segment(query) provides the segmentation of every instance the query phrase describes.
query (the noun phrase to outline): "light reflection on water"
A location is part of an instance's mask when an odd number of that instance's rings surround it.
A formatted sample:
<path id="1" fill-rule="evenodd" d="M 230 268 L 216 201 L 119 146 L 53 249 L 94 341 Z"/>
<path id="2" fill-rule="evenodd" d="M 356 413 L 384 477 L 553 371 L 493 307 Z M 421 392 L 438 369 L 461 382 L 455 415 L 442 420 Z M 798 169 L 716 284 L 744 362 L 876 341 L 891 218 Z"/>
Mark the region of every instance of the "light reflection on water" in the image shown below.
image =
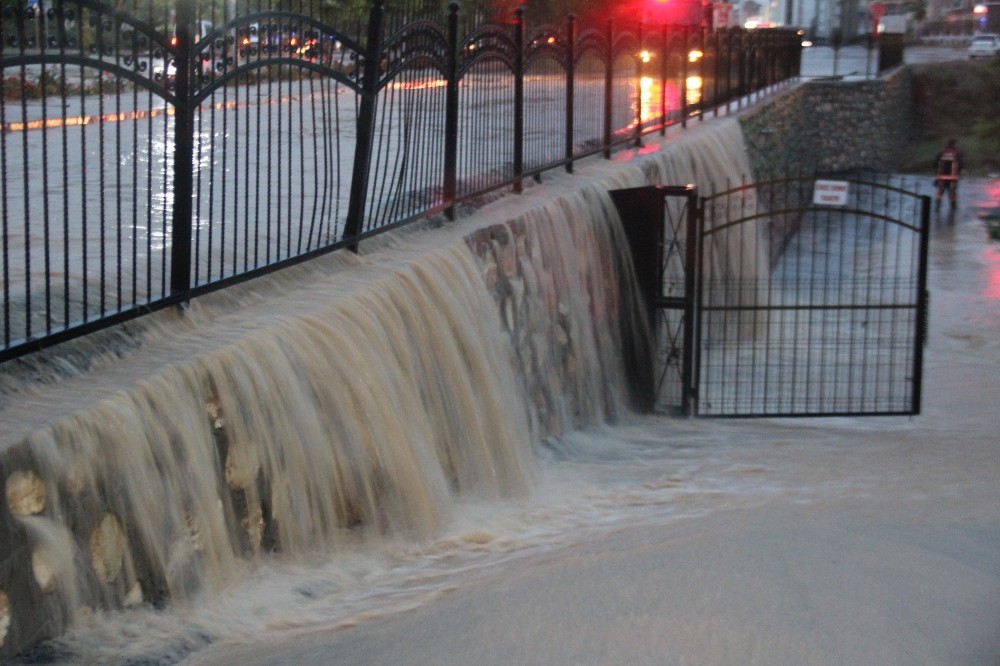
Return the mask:
<path id="1" fill-rule="evenodd" d="M 1000 248 L 993 246 L 985 249 L 983 253 L 986 270 L 987 279 L 984 287 L 984 295 L 988 298 L 992 300 L 1000 301 Z"/>
<path id="2" fill-rule="evenodd" d="M 86 283 L 88 292 L 122 291 L 124 301 L 146 302 L 163 297 L 172 241 L 175 118 L 165 106 L 141 110 L 123 108 L 110 115 L 112 100 L 73 99 L 59 113 L 98 118 L 96 122 L 9 134 L 2 161 L 8 191 L 17 195 L 8 211 L 6 272 L 9 276 L 3 296 L 11 308 L 38 307 L 37 291 L 63 289 L 52 280 L 60 272 L 71 275 L 67 289 Z M 193 152 L 193 240 L 201 262 L 194 279 L 225 277 L 341 238 L 354 157 L 356 97 L 337 87 L 309 94 L 238 99 L 225 98 L 203 107 L 196 116 Z M 459 161 L 460 178 L 467 180 L 491 171 L 504 150 L 464 150 Z M 484 134 L 474 145 L 488 145 L 506 129 L 486 121 L 496 118 L 495 103 L 473 127 Z M 542 130 L 535 150 L 547 158 L 563 154 L 562 133 Z M 604 88 L 601 77 L 578 80 L 581 108 Z M 423 184 L 414 182 L 415 191 L 389 191 L 381 205 L 387 208 L 408 197 L 429 197 Z M 464 86 L 496 87 L 507 102 L 508 91 L 497 76 L 472 75 Z M 599 140 L 603 130 L 598 119 L 579 113 L 574 126 Z M 616 107 L 615 118 L 623 128 L 635 121 L 627 103 Z M 391 133 L 383 144 L 388 152 L 404 139 Z M 56 109 L 41 110 L 39 105 L 28 105 L 27 113 L 56 115 Z M 659 93 L 654 84 L 647 103 L 658 105 Z M 539 104 L 536 111 L 548 113 L 552 104 Z M 65 300 L 81 301 L 83 297 L 71 292 Z M 386 113 L 390 125 L 402 115 Z M 537 91 L 545 98 L 552 98 L 552 90 Z M 142 103 L 123 98 L 113 104 Z M 225 117 L 213 116 L 213 110 L 225 110 Z M 481 102 L 497 94 L 474 97 Z M 668 100 L 678 93 L 668 90 Z"/>
<path id="3" fill-rule="evenodd" d="M 703 81 L 700 76 L 689 76 L 686 80 L 686 101 L 689 106 L 697 105 L 702 100 L 702 93 Z"/>

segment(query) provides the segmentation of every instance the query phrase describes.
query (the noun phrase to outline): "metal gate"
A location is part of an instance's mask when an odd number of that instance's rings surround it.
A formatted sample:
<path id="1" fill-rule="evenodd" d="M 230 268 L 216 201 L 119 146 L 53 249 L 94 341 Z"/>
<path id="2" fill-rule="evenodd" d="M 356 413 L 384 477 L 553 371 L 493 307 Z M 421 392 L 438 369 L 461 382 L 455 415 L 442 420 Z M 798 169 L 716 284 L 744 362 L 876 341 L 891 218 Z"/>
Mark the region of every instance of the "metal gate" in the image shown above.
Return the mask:
<path id="1" fill-rule="evenodd" d="M 906 415 L 919 413 L 922 365 L 928 295 L 925 287 L 930 199 L 905 189 L 892 178 L 794 178 L 747 184 L 697 199 L 691 188 L 646 188 L 644 213 L 653 212 L 649 200 L 660 197 L 656 261 L 637 259 L 636 265 L 655 317 L 657 385 L 656 409 L 716 417 L 769 417 L 859 415 Z M 637 226 L 636 208 L 628 203 L 639 189 L 612 193 L 629 229 Z"/>
<path id="2" fill-rule="evenodd" d="M 653 393 L 653 399 L 649 401 L 654 411 L 686 415 L 690 413 L 694 370 L 693 342 L 695 318 L 695 284 L 696 244 L 688 239 L 697 239 L 698 211 L 697 189 L 693 186 L 673 187 L 643 187 L 611 191 L 611 197 L 621 215 L 643 299 L 650 316 L 655 340 L 653 366 L 654 385 L 639 388 L 640 392 L 647 391 Z"/>

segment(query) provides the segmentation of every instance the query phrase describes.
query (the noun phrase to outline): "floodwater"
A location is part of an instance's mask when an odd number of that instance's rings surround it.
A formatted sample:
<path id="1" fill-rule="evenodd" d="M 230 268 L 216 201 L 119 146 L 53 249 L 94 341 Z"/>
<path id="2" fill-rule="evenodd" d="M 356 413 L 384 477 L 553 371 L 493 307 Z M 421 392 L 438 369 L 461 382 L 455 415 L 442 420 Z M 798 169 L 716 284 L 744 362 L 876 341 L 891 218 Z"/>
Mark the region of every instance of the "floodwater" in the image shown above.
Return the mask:
<path id="1" fill-rule="evenodd" d="M 170 610 L 139 609 L 86 617 L 66 640 L 40 648 L 29 659 L 45 663 L 326 664 L 906 664 L 996 664 L 1000 659 L 1000 443 L 996 428 L 996 374 L 1000 366 L 1000 242 L 991 240 L 977 211 L 1000 205 L 1000 180 L 970 180 L 962 185 L 960 209 L 951 214 L 947 205 L 934 219 L 930 255 L 931 310 L 921 415 L 910 418 L 687 420 L 656 416 L 626 416 L 617 423 L 548 439 L 536 445 L 537 478 L 531 491 L 504 499 L 457 497 L 451 518 L 440 532 L 421 539 L 390 539 L 339 553 L 335 559 L 313 556 L 273 559 L 217 595 Z"/>
<path id="2" fill-rule="evenodd" d="M 231 602 L 240 607 L 239 630 L 187 660 L 186 664 L 621 664 L 997 664 L 1000 658 L 1000 443 L 996 430 L 997 376 L 1000 366 L 1000 243 L 990 240 L 977 210 L 1000 205 L 1000 181 L 964 182 L 960 209 L 951 215 L 946 204 L 933 223 L 930 265 L 931 312 L 922 415 L 911 418 L 697 421 L 647 417 L 597 431 L 581 432 L 538 449 L 545 480 L 527 502 L 504 505 L 466 505 L 447 535 L 417 547 L 390 550 L 358 567 L 372 585 L 342 599 L 349 576 L 331 585 L 329 569 L 296 570 L 234 592 Z"/>

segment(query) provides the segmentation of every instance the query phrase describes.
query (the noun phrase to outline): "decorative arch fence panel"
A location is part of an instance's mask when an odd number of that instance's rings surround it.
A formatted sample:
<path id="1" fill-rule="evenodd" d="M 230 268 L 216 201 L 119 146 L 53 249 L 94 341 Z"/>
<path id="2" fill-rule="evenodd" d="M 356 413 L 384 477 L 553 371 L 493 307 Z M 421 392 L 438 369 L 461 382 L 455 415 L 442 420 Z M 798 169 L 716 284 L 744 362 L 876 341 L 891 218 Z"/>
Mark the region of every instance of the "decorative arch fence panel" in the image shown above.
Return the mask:
<path id="1" fill-rule="evenodd" d="M 403 0 L 387 7 L 377 0 L 358 16 L 313 0 L 0 0 L 0 251 L 1 362 L 335 249 L 356 246 L 367 237 L 430 214 L 453 213 L 456 206 L 500 189 L 520 190 L 522 180 L 559 167 L 571 172 L 574 161 L 624 145 L 638 145 L 642 137 L 798 75 L 799 43 L 794 31 L 708 30 L 701 26 L 641 26 L 568 19 L 553 25 L 527 26 L 521 13 L 496 22 L 462 14 L 459 7 Z"/>

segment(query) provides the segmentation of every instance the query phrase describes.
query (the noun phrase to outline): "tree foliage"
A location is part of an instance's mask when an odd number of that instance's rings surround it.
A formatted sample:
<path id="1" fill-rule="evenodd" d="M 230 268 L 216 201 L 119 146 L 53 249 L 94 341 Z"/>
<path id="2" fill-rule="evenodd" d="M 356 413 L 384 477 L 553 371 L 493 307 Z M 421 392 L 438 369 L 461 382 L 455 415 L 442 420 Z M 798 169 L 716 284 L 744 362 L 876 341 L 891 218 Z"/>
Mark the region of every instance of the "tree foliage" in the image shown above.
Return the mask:
<path id="1" fill-rule="evenodd" d="M 958 61 L 914 67 L 914 101 L 919 124 L 914 143 L 910 147 L 910 169 L 927 170 L 933 156 L 949 138 L 956 138 L 964 154 L 967 167 L 971 174 L 994 170 L 1000 166 L 1000 99 L 1000 56 L 987 61 L 975 62 Z"/>

